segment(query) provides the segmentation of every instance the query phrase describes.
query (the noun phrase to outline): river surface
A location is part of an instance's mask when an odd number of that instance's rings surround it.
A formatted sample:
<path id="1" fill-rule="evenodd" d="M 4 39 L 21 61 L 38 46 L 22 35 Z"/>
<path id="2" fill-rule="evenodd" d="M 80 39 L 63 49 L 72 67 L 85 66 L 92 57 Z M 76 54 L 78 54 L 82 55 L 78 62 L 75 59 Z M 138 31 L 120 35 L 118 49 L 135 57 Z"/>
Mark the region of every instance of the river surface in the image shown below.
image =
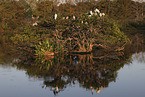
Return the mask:
<path id="1" fill-rule="evenodd" d="M 86 82 L 77 77 L 69 82 L 67 81 L 63 87 L 59 88 L 62 85 L 58 86 L 63 81 L 57 81 L 57 83 L 53 84 L 51 83 L 55 81 L 49 82 L 47 80 L 48 78 L 32 74 L 28 73 L 28 69 L 21 69 L 12 63 L 14 60 L 11 62 L 7 62 L 6 60 L 9 60 L 9 57 L 3 56 L 6 57 L 2 59 L 2 55 L 1 55 L 0 59 L 5 61 L 0 61 L 0 97 L 56 97 L 54 96 L 61 97 L 145 97 L 145 53 L 142 52 L 133 54 L 131 57 L 121 68 L 120 69 L 112 73 L 115 73 L 116 77 L 115 78 L 114 76 L 112 81 L 110 77 L 102 77 L 102 79 L 108 80 L 108 82 L 106 86 L 101 85 L 97 87 L 92 85 L 98 82 L 96 80 L 92 81 L 89 83 L 90 79 L 88 79 L 89 81 Z M 68 78 L 63 78 L 65 80 Z M 16 58 L 15 61 L 17 61 Z M 32 70 L 35 71 L 35 70 L 36 69 Z M 87 84 L 86 86 L 84 85 Z"/>

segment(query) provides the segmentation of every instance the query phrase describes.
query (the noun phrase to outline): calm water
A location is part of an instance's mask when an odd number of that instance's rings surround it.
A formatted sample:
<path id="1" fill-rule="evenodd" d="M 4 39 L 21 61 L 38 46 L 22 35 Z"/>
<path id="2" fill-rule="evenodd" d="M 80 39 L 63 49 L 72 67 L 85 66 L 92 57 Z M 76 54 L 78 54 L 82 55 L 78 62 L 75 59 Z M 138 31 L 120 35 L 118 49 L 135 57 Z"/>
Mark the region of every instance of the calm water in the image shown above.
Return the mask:
<path id="1" fill-rule="evenodd" d="M 91 77 L 86 77 L 85 73 L 84 71 L 84 77 L 88 78 L 84 81 L 79 78 L 79 76 L 75 75 L 74 76 L 76 77 L 72 77 L 71 73 L 66 74 L 62 73 L 61 74 L 61 79 L 64 79 L 55 82 L 55 80 L 51 81 L 47 81 L 53 79 L 52 75 L 51 77 L 46 75 L 45 76 L 38 74 L 33 73 L 35 74 L 30 73 L 31 70 L 25 68 L 26 69 L 21 69 L 11 63 L 7 62 L 6 61 L 7 58 L 2 58 L 2 52 L 0 58 L 1 58 L 0 65 L 0 97 L 55 97 L 53 96 L 62 97 L 145 97 L 145 75 L 144 77 L 145 71 L 145 53 L 141 52 L 137 54 L 133 54 L 128 63 L 126 63 L 121 67 L 117 70 L 111 70 L 114 71 L 110 74 L 108 74 L 111 69 L 105 70 L 104 69 L 105 72 L 103 76 L 101 75 L 96 76 L 94 80 L 88 79 Z M 35 72 L 35 69 L 31 71 Z M 100 71 L 98 70 L 94 70 L 98 72 Z M 105 78 L 105 81 L 100 81 L 100 80 L 104 80 Z M 96 84 L 100 82 L 100 85 Z M 106 83 L 103 86 L 102 83 Z M 36 73 L 39 71 L 37 70 L 36 69 Z M 97 81 L 96 79 L 101 78 Z M 77 61 L 74 63 L 78 63 Z M 102 77 L 97 77 L 100 76 Z M 60 85 L 63 84 L 65 85 Z"/>

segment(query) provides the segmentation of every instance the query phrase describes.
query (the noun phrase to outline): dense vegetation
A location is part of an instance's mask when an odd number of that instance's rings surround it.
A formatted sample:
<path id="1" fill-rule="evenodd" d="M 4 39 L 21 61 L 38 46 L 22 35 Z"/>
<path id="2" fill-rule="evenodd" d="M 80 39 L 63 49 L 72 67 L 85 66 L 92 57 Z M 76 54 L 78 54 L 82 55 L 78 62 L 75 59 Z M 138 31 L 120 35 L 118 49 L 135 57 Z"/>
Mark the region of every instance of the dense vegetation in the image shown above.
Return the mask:
<path id="1" fill-rule="evenodd" d="M 39 0 L 39 1 L 32 4 L 31 0 L 21 0 L 17 1 L 9 0 L 4 1 L 0 1 L 0 12 L 2 13 L 0 16 L 0 25 L 1 23 L 0 30 L 1 40 L 6 39 L 11 39 L 12 42 L 17 45 L 18 48 L 24 51 L 25 50 L 30 53 L 34 56 L 34 55 L 39 59 L 45 59 L 48 57 L 60 54 L 77 53 L 90 53 L 94 50 L 102 50 L 107 57 L 111 52 L 115 52 L 115 55 L 123 56 L 123 53 L 119 53 L 123 51 L 127 43 L 131 43 L 129 39 L 124 33 L 124 29 L 130 28 L 134 27 L 135 29 L 137 24 L 141 23 L 144 19 L 144 3 L 135 2 L 130 0 L 116 0 L 112 1 L 106 0 L 87 2 L 76 2 L 76 4 L 70 4 L 73 2 L 61 4 L 60 3 L 59 7 L 57 2 L 49 1 L 43 1 Z"/>

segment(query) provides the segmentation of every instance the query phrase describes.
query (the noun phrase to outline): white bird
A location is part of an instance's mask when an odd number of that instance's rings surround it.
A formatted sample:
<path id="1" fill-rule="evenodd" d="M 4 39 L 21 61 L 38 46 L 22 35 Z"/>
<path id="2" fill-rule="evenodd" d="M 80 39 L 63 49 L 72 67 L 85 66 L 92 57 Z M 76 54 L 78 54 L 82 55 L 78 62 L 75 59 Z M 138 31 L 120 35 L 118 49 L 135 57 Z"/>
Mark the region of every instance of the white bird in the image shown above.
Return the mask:
<path id="1" fill-rule="evenodd" d="M 105 16 L 105 13 L 100 13 L 100 17 Z"/>
<path id="2" fill-rule="evenodd" d="M 90 14 L 93 15 L 93 13 L 94 12 L 90 11 Z"/>
<path id="3" fill-rule="evenodd" d="M 94 11 L 98 13 L 100 13 L 100 11 L 96 8 Z"/>
<path id="4" fill-rule="evenodd" d="M 57 14 L 55 14 L 54 18 L 56 21 L 57 17 Z"/>
<path id="5" fill-rule="evenodd" d="M 102 13 L 100 13 L 99 16 L 102 17 Z"/>
<path id="6" fill-rule="evenodd" d="M 73 16 L 74 21 L 75 20 L 75 16 Z"/>
<path id="7" fill-rule="evenodd" d="M 39 18 L 39 16 L 37 16 L 36 19 L 37 21 Z"/>
<path id="8" fill-rule="evenodd" d="M 86 26 L 88 23 L 89 22 L 85 22 Z"/>
<path id="9" fill-rule="evenodd" d="M 91 16 L 92 15 L 87 16 L 90 18 Z"/>
<path id="10" fill-rule="evenodd" d="M 33 22 L 33 26 L 37 26 L 38 25 L 36 21 L 34 24 Z"/>
<path id="11" fill-rule="evenodd" d="M 63 3 L 58 3 L 57 6 L 61 6 L 59 5 Z"/>
<path id="12" fill-rule="evenodd" d="M 35 18 L 32 14 L 32 18 L 34 21 Z"/>
<path id="13" fill-rule="evenodd" d="M 68 15 L 66 18 L 67 19 L 69 19 Z"/>
<path id="14" fill-rule="evenodd" d="M 102 13 L 102 16 L 105 16 L 105 13 Z"/>

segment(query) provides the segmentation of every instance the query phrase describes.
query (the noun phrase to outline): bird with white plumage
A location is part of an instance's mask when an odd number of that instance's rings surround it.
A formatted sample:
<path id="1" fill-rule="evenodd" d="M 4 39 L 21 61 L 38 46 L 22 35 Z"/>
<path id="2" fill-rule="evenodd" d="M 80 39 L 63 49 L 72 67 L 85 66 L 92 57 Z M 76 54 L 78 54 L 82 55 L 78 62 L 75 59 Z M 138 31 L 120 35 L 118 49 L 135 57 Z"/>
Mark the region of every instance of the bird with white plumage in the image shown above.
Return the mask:
<path id="1" fill-rule="evenodd" d="M 102 13 L 102 16 L 105 16 L 105 13 Z"/>
<path id="2" fill-rule="evenodd" d="M 55 14 L 54 17 L 55 21 L 57 18 L 57 14 Z"/>
<path id="3" fill-rule="evenodd" d="M 100 11 L 96 8 L 94 11 L 98 13 L 100 13 Z"/>
<path id="4" fill-rule="evenodd" d="M 69 19 L 68 15 L 66 18 L 67 19 Z"/>
<path id="5" fill-rule="evenodd" d="M 93 13 L 94 12 L 90 11 L 90 15 L 93 15 Z"/>
<path id="6" fill-rule="evenodd" d="M 34 24 L 33 22 L 33 26 L 37 26 L 38 25 L 36 21 Z"/>
<path id="7" fill-rule="evenodd" d="M 92 15 L 88 15 L 89 19 L 91 16 Z"/>
<path id="8" fill-rule="evenodd" d="M 65 19 L 65 17 L 62 18 Z"/>
<path id="9" fill-rule="evenodd" d="M 105 13 L 100 13 L 100 15 L 99 13 L 100 17 L 105 16 Z"/>
<path id="10" fill-rule="evenodd" d="M 75 20 L 75 16 L 73 16 L 74 21 Z"/>

